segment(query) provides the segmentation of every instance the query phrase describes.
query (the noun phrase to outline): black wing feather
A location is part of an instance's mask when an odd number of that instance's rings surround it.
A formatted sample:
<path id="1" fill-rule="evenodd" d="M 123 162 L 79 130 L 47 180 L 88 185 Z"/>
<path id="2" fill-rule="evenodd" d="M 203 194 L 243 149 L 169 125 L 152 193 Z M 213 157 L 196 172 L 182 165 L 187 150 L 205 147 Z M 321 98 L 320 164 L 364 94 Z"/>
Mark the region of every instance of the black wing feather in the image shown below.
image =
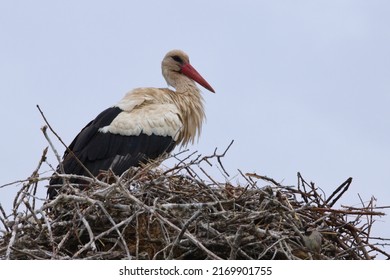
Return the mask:
<path id="1" fill-rule="evenodd" d="M 72 151 L 79 151 L 86 147 L 91 140 L 92 137 L 97 133 L 99 129 L 103 127 L 111 124 L 111 122 L 123 111 L 117 107 L 110 107 L 102 112 L 92 121 L 88 123 L 76 137 L 72 142 L 69 147 Z M 68 154 L 66 151 L 64 157 Z"/>
<path id="2" fill-rule="evenodd" d="M 87 124 L 72 142 L 69 148 L 74 154 L 95 177 L 102 170 L 112 169 L 114 173 L 119 175 L 132 166 L 137 166 L 141 163 L 145 163 L 149 160 L 155 159 L 165 152 L 169 153 L 174 148 L 175 144 L 174 140 L 168 136 L 148 135 L 144 134 L 127 136 L 118 134 L 100 132 L 99 129 L 110 124 L 122 111 L 119 107 L 111 107 L 99 114 L 96 119 Z M 63 160 L 63 166 L 66 174 L 70 174 L 87 175 L 88 173 L 69 152 L 66 151 Z M 57 194 L 58 190 L 53 187 L 49 187 L 48 192 L 49 198 L 53 198 Z M 53 177 L 50 181 L 50 185 L 62 184 L 62 179 Z"/>

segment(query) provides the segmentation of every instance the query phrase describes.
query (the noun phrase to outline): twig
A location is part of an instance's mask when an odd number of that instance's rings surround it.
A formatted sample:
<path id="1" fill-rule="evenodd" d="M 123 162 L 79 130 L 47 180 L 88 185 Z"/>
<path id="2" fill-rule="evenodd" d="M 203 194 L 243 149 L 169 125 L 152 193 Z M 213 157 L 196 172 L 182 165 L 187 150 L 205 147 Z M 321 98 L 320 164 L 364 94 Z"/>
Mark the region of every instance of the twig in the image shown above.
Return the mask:
<path id="1" fill-rule="evenodd" d="M 167 258 L 168 260 L 173 259 L 173 252 L 174 248 L 178 245 L 184 234 L 191 223 L 197 220 L 202 213 L 202 211 L 200 210 L 198 210 L 191 216 L 183 226 L 179 234 L 173 243 L 171 247 L 171 249 Z"/>
<path id="2" fill-rule="evenodd" d="M 348 189 L 350 185 L 352 182 L 352 177 L 349 177 L 346 181 L 341 184 L 331 195 L 325 202 L 329 207 L 332 207 L 338 200 Z M 329 203 L 329 201 L 335 196 L 336 196 L 333 200 L 333 201 Z M 338 194 L 337 196 L 335 195 Z"/>
<path id="3" fill-rule="evenodd" d="M 81 220 L 86 228 L 89 235 L 90 241 L 89 243 L 94 253 L 97 249 L 95 242 L 95 238 L 92 230 L 88 222 L 83 215 L 79 214 L 79 216 L 81 219 Z"/>
<path id="4" fill-rule="evenodd" d="M 237 257 L 237 253 L 239 249 L 239 248 L 242 238 L 243 233 L 246 228 L 245 226 L 240 226 L 235 235 L 234 240 L 231 246 L 231 250 L 229 258 L 231 260 L 235 260 Z"/>
<path id="5" fill-rule="evenodd" d="M 7 248 L 5 256 L 5 259 L 9 260 L 10 258 L 11 253 L 13 246 L 16 241 L 17 233 L 18 229 L 18 225 L 20 220 L 22 216 L 21 214 L 16 216 L 14 226 L 13 224 L 12 234 L 9 242 Z"/>
<path id="6" fill-rule="evenodd" d="M 47 133 L 47 129 L 48 127 L 49 126 L 45 125 L 41 128 L 41 130 L 43 134 L 50 146 L 52 151 L 53 151 L 59 165 L 59 167 L 62 173 L 65 173 L 62 162 L 61 158 L 58 153 L 57 150 L 53 144 L 50 138 Z"/>
<path id="7" fill-rule="evenodd" d="M 212 155 L 203 157 L 202 160 L 203 161 L 207 161 L 208 163 L 208 159 L 210 159 L 216 157 L 218 162 L 226 176 L 229 177 L 231 177 L 230 176 L 225 169 L 221 161 L 221 158 L 225 157 L 226 154 L 232 145 L 233 145 L 234 141 L 235 140 L 231 140 L 230 144 L 228 146 L 222 154 L 217 154 L 217 148 L 215 148 L 214 153 Z"/>
<path id="8" fill-rule="evenodd" d="M 5 230 L 8 232 L 10 232 L 10 228 L 8 226 L 6 220 L 7 222 L 7 217 L 5 212 L 0 202 L 0 212 L 3 217 L 0 216 L 0 220 L 4 226 Z"/>
<path id="9" fill-rule="evenodd" d="M 380 212 L 367 210 L 363 209 L 359 210 L 345 210 L 328 208 L 314 207 L 310 207 L 311 210 L 318 212 L 329 212 L 342 214 L 359 215 L 363 215 L 380 216 L 384 216 L 385 214 L 386 213 Z"/>
<path id="10" fill-rule="evenodd" d="M 88 175 L 90 177 L 96 180 L 96 179 L 93 175 L 78 158 L 69 147 L 65 144 L 61 138 L 54 130 L 51 126 L 40 107 L 38 106 L 40 105 L 36 105 L 38 109 L 46 124 L 51 131 L 57 138 L 65 148 L 66 150 L 77 162 L 84 170 Z M 61 160 L 59 160 L 60 164 L 60 169 L 62 173 L 65 173 L 61 167 Z M 57 155 L 55 156 L 58 156 L 58 152 Z"/>
<path id="11" fill-rule="evenodd" d="M 282 187 L 282 185 L 274 180 L 274 179 L 271 178 L 266 176 L 255 174 L 257 173 L 245 173 L 245 175 L 249 177 L 253 177 L 257 179 L 259 179 L 270 182 L 276 186 L 281 187 Z"/>
<path id="12" fill-rule="evenodd" d="M 52 230 L 51 225 L 48 218 L 47 217 L 45 212 L 43 211 L 38 210 L 37 213 L 40 213 L 43 218 L 44 221 L 46 226 L 47 226 L 47 229 L 49 236 L 50 243 L 54 251 L 55 244 Z"/>
<path id="13" fill-rule="evenodd" d="M 159 205 L 159 208 L 163 210 L 169 210 L 173 209 L 182 210 L 188 210 L 190 211 L 196 209 L 200 209 L 209 208 L 218 205 L 222 204 L 223 205 L 231 205 L 236 201 L 234 200 L 227 200 L 225 201 L 210 202 L 200 203 L 166 203 Z"/>

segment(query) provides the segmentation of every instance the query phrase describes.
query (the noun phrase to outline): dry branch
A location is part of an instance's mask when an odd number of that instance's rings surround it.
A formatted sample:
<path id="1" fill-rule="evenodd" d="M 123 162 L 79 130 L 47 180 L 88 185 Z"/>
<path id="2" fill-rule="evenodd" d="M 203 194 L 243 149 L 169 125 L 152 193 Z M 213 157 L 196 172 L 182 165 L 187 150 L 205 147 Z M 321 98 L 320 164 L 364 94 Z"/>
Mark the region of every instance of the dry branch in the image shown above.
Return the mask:
<path id="1" fill-rule="evenodd" d="M 0 205 L 0 219 L 5 229 L 0 234 L 0 259 L 373 259 L 380 255 L 389 259 L 389 238 L 370 236 L 376 217 L 384 215 L 382 210 L 390 207 L 376 207 L 374 197 L 368 204 L 361 207 L 342 206 L 334 208 L 335 202 L 339 201 L 351 184 L 351 178 L 344 182 L 326 199 L 324 193 L 312 183 L 308 183 L 298 172 L 298 187 L 286 186 L 267 176 L 239 171 L 243 183 L 218 182 L 208 170 L 216 166 L 225 178 L 230 177 L 221 163 L 231 143 L 223 153 L 218 154 L 216 149 L 210 157 L 186 152 L 172 157 L 185 157 L 178 160 L 176 165 L 168 169 L 155 168 L 153 164 L 131 169 L 119 177 L 108 172 L 98 179 L 66 174 L 55 174 L 70 182 L 75 178 L 81 178 L 90 185 L 81 192 L 75 184 L 64 183 L 62 192 L 52 201 L 45 201 L 42 205 L 36 195 L 37 188 L 46 185 L 49 178 L 40 176 L 42 165 L 46 160 L 46 150 L 44 151 L 37 168 L 29 178 L 15 182 L 22 186 L 16 195 L 13 208 L 9 215 Z"/>

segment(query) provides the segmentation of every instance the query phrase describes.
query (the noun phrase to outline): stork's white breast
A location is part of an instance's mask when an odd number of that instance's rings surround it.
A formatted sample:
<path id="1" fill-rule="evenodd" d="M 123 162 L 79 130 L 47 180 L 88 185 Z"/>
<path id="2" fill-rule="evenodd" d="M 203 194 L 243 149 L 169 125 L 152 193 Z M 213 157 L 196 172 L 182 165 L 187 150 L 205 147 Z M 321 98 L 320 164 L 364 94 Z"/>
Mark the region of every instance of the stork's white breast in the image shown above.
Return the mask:
<path id="1" fill-rule="evenodd" d="M 176 141 L 183 123 L 180 119 L 178 110 L 174 104 L 148 104 L 148 105 L 128 111 L 123 111 L 112 121 L 110 125 L 100 128 L 99 131 L 105 133 L 112 133 L 126 136 L 130 136 L 132 135 L 137 136 L 143 133 L 149 135 L 170 136 Z"/>

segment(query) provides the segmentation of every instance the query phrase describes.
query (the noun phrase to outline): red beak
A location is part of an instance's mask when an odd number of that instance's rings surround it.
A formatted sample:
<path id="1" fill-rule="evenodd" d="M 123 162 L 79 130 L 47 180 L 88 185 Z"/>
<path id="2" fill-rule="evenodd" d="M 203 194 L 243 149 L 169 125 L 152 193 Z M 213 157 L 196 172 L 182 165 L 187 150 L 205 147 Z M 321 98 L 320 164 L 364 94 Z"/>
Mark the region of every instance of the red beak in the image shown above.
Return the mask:
<path id="1" fill-rule="evenodd" d="M 214 89 L 210 86 L 208 82 L 197 72 L 195 68 L 190 65 L 192 64 L 187 63 L 183 65 L 181 69 L 181 73 L 185 75 L 193 80 L 205 88 L 214 93 L 215 93 Z"/>

